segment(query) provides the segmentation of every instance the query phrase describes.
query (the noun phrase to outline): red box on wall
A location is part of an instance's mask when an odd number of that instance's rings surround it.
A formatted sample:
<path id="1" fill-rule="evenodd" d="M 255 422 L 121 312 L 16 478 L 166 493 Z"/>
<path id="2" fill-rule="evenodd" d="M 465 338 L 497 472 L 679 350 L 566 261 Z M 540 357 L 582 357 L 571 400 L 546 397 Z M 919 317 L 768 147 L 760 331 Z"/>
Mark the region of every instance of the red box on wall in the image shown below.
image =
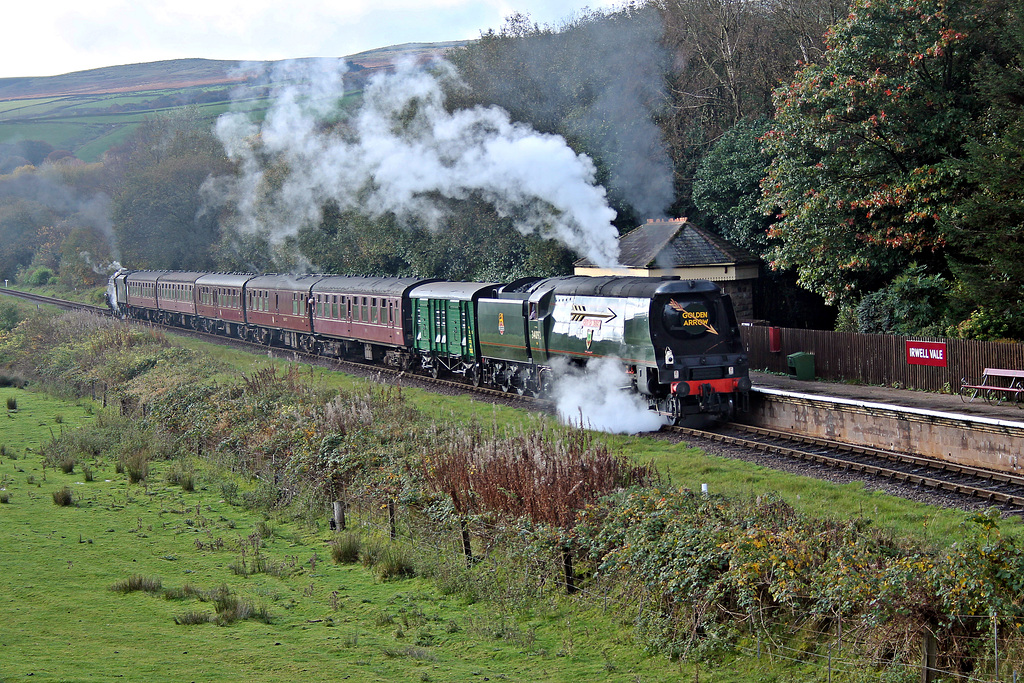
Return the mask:
<path id="1" fill-rule="evenodd" d="M 781 352 L 782 345 L 781 342 L 781 328 L 777 327 L 769 327 L 768 332 L 768 339 L 769 351 L 775 353 Z"/>

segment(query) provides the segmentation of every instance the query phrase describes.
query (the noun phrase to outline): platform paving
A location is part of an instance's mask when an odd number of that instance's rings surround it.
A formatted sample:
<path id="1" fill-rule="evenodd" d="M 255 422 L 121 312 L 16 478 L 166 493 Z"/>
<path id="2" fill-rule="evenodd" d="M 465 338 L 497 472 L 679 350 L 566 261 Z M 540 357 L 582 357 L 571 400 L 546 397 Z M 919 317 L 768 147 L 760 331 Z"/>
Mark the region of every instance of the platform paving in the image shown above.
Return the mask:
<path id="1" fill-rule="evenodd" d="M 786 375 L 777 375 L 759 372 L 750 372 L 754 389 L 764 387 L 826 398 L 833 397 L 931 411 L 935 411 L 970 417 L 980 417 L 1024 424 L 1024 409 L 1012 403 L 989 405 L 981 397 L 966 403 L 956 394 L 945 394 L 884 387 L 833 382 L 797 380 Z"/>

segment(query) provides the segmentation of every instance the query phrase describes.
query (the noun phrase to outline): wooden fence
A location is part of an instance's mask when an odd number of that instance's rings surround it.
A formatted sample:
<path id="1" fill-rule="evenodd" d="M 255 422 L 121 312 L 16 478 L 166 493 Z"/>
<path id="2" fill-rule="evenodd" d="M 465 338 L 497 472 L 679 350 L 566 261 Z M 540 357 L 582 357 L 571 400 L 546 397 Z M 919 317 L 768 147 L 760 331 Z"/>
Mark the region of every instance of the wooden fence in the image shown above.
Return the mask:
<path id="1" fill-rule="evenodd" d="M 960 339 L 850 333 L 760 326 L 742 326 L 742 335 L 750 360 L 750 369 L 789 373 L 788 355 L 799 352 L 814 353 L 815 375 L 822 379 L 935 391 L 957 391 L 963 379 L 977 381 L 986 367 L 1024 370 L 1024 344 L 987 342 Z M 907 363 L 906 341 L 939 342 L 945 344 L 946 368 Z M 772 328 L 776 330 L 780 351 L 770 352 L 770 338 Z"/>

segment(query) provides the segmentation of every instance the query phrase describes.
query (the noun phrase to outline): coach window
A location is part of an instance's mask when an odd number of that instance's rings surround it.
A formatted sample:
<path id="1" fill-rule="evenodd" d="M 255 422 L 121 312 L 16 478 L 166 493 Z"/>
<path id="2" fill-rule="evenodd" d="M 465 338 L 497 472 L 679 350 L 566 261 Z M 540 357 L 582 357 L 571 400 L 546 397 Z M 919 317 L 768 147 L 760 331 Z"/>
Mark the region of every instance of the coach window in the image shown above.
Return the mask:
<path id="1" fill-rule="evenodd" d="M 371 314 L 371 318 L 370 322 L 374 323 L 378 323 L 379 317 L 378 308 L 377 304 L 378 304 L 377 298 L 371 298 L 371 309 L 370 307 Z"/>

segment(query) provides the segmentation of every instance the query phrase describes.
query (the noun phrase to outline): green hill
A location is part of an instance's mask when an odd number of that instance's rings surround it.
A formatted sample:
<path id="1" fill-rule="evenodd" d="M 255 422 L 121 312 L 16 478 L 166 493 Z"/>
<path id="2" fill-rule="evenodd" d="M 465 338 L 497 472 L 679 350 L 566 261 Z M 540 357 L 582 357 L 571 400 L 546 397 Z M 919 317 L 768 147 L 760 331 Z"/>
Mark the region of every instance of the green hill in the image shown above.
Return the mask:
<path id="1" fill-rule="evenodd" d="M 145 118 L 182 106 L 196 106 L 202 115 L 212 120 L 232 106 L 250 110 L 259 115 L 266 107 L 270 93 L 265 79 L 251 74 L 269 70 L 275 62 L 255 63 L 253 69 L 241 70 L 239 62 L 224 60 L 182 59 L 148 63 L 107 67 L 56 76 L 0 79 L 0 145 L 23 145 L 28 141 L 38 141 L 63 152 L 70 152 L 83 161 L 96 161 L 111 147 L 119 143 Z M 465 41 L 390 46 L 346 57 L 357 89 L 368 75 L 391 66 L 399 58 L 425 59 L 462 45 Z M 29 155 L 13 155 L 33 163 L 40 162 Z M 18 163 L 17 158 L 4 166 Z"/>

